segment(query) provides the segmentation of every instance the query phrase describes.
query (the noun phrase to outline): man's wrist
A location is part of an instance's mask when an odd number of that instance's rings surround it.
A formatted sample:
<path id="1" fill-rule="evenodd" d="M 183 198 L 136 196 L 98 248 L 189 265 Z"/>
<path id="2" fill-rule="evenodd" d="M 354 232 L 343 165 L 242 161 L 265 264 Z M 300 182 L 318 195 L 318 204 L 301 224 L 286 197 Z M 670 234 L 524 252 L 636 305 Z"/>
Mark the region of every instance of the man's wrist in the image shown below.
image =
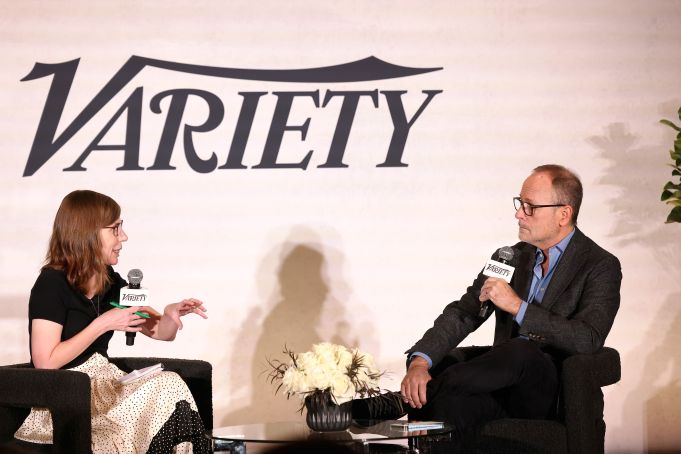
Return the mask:
<path id="1" fill-rule="evenodd" d="M 519 308 L 513 318 L 519 324 L 517 325 L 522 325 L 524 318 L 528 305 L 527 301 L 521 300 Z"/>
<path id="2" fill-rule="evenodd" d="M 427 371 L 429 369 L 429 365 L 426 359 L 421 356 L 415 355 L 414 355 L 411 360 L 409 365 L 409 369 L 416 368 L 423 368 Z"/>
<path id="3" fill-rule="evenodd" d="M 423 352 L 417 351 L 415 351 L 410 354 L 407 364 L 407 367 L 409 367 L 413 358 L 418 357 L 420 357 L 426 361 L 428 369 L 433 365 L 432 361 L 429 355 Z"/>
<path id="4" fill-rule="evenodd" d="M 517 316 L 518 312 L 519 312 L 522 305 L 523 300 L 519 297 L 516 297 L 516 303 L 512 314 L 514 317 Z"/>

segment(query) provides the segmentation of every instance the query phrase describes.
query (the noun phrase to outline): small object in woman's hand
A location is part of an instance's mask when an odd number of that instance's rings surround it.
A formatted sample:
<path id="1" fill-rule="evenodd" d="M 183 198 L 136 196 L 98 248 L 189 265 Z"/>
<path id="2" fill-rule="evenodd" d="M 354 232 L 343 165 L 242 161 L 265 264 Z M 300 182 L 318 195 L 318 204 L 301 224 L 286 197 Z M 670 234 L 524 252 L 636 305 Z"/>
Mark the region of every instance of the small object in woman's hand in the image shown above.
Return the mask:
<path id="1" fill-rule="evenodd" d="M 130 306 L 124 306 L 119 304 L 112 301 L 109 304 L 117 308 L 122 309 L 126 309 Z M 150 318 L 150 315 L 147 314 L 142 312 L 137 311 L 133 313 L 143 318 L 148 319 Z"/>

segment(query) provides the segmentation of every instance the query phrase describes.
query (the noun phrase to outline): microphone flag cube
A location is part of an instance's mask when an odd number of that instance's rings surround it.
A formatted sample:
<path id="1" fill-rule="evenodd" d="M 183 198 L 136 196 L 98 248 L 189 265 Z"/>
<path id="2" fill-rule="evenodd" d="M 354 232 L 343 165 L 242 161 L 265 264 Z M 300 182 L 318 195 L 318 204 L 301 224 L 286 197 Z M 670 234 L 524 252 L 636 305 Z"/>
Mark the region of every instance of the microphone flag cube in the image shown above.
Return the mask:
<path id="1" fill-rule="evenodd" d="M 515 269 L 514 267 L 491 259 L 486 262 L 483 272 L 484 276 L 499 278 L 504 280 L 508 283 L 510 283 Z"/>

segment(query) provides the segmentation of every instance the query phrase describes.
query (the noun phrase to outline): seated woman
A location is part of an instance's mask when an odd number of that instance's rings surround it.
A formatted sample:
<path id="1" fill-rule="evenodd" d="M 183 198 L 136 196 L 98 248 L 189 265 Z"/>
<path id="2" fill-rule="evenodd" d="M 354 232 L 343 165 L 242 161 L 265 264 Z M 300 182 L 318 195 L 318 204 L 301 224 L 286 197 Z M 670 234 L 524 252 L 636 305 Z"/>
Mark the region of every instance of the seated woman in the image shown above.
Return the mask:
<path id="1" fill-rule="evenodd" d="M 109 197 L 93 191 L 79 190 L 69 194 L 63 199 L 55 218 L 45 264 L 32 288 L 29 303 L 29 328 L 31 361 L 35 368 L 56 369 L 60 368 L 84 372 L 90 377 L 92 393 L 92 450 L 96 453 L 113 452 L 129 453 L 210 452 L 210 445 L 191 393 L 181 378 L 173 372 L 163 372 L 123 385 L 116 380 L 127 374 L 107 360 L 108 344 L 114 331 L 140 332 L 154 339 L 173 341 L 182 324 L 180 317 L 192 313 L 206 318 L 203 302 L 192 298 L 166 306 L 162 315 L 146 305 L 122 309 L 113 307 L 110 302 L 119 302 L 120 289 L 128 284 L 111 266 L 117 264 L 122 245 L 128 238 L 123 230 L 119 204 Z M 52 443 L 52 423 L 49 410 L 34 408 L 14 436 L 21 440 L 37 443 Z M 150 316 L 147 320 L 137 314 L 138 310 Z"/>

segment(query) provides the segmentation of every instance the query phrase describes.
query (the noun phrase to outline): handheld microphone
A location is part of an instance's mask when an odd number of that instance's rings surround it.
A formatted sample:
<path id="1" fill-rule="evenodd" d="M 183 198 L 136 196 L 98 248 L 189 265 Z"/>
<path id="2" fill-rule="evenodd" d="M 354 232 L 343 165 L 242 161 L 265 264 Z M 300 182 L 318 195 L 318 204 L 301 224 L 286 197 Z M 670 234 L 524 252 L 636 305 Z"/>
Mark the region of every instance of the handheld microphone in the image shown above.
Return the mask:
<path id="1" fill-rule="evenodd" d="M 136 269 L 131 269 L 127 275 L 129 284 L 129 285 L 120 289 L 120 304 L 137 305 L 149 305 L 149 290 L 140 287 L 143 276 L 142 270 Z M 136 332 L 126 332 L 126 345 L 130 346 L 134 345 L 134 341 Z"/>
<path id="2" fill-rule="evenodd" d="M 515 268 L 510 264 L 515 254 L 514 249 L 505 245 L 504 247 L 500 248 L 498 253 L 499 261 L 492 260 L 488 260 L 483 271 L 484 276 L 500 278 L 510 284 Z M 488 300 L 481 304 L 479 316 L 485 318 L 494 307 L 493 303 Z"/>

